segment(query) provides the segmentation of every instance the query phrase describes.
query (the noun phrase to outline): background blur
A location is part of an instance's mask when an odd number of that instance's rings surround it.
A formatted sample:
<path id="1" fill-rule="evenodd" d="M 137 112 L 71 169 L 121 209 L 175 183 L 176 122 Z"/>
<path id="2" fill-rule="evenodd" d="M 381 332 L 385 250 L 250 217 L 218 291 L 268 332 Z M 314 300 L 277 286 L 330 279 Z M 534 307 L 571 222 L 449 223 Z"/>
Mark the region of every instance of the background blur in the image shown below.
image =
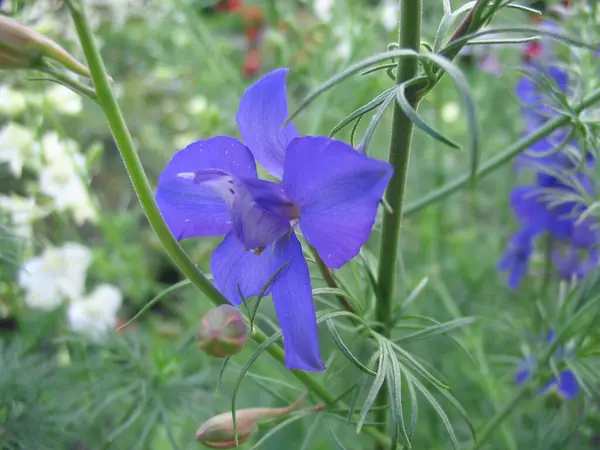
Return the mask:
<path id="1" fill-rule="evenodd" d="M 14 163 L 0 165 L 0 207 L 5 211 L 0 246 L 0 448 L 47 449 L 186 449 L 201 446 L 193 440 L 196 427 L 213 415 L 230 410 L 232 386 L 240 370 L 256 347 L 252 344 L 228 363 L 217 391 L 221 362 L 201 354 L 193 340 L 196 327 L 211 304 L 191 286 L 177 288 L 121 332 L 86 333 L 87 322 L 77 322 L 66 303 L 54 308 L 37 308 L 26 302 L 19 272 L 22 264 L 53 246 L 75 241 L 90 250 L 89 268 L 82 275 L 86 300 L 95 287 L 109 283 L 121 292 L 116 320 L 122 325 L 148 301 L 183 279 L 166 257 L 143 216 L 99 107 L 27 72 L 0 72 L 0 127 L 16 123 L 28 131 L 3 140 L 0 130 L 0 151 L 20 145 L 23 170 L 16 174 Z M 352 63 L 379 52 L 396 39 L 397 6 L 395 1 L 359 0 L 315 1 L 85 0 L 107 68 L 142 160 L 153 184 L 173 153 L 193 141 L 216 135 L 238 136 L 235 117 L 239 99 L 248 85 L 275 67 L 289 67 L 288 94 L 292 107 L 313 89 Z M 532 175 L 515 172 L 510 163 L 475 185 L 404 219 L 402 227 L 402 298 L 427 276 L 430 282 L 409 312 L 443 321 L 463 316 L 479 316 L 477 323 L 456 333 L 454 341 L 442 336 L 408 345 L 434 373 L 440 374 L 477 425 L 484 422 L 514 389 L 514 373 L 526 342 L 535 342 L 537 307 L 532 298 L 539 293 L 544 265 L 543 252 L 534 255 L 531 273 L 517 292 L 509 291 L 495 267 L 516 224 L 507 205 L 510 188 Z M 458 57 L 477 103 L 481 131 L 482 161 L 507 148 L 524 130 L 514 89 L 527 50 L 525 45 L 479 47 Z M 496 449 L 600 449 L 600 416 L 581 412 L 598 411 L 598 403 L 578 400 L 567 403 L 540 397 L 499 432 Z M 315 101 L 294 123 L 302 135 L 326 135 L 342 119 L 393 83 L 383 70 L 366 76 L 354 76 Z M 355 435 L 355 427 L 334 414 L 313 414 L 294 422 L 260 444 L 259 449 L 336 449 L 331 432 L 349 449 L 370 448 L 370 440 Z M 416 130 L 408 182 L 408 202 L 468 170 L 469 151 L 451 149 Z M 265 355 L 254 364 L 238 392 L 236 407 L 283 406 L 298 397 L 303 388 Z M 18 20 L 53 38 L 83 61 L 67 9 L 57 0 L 0 2 L 5 11 L 17 11 Z M 468 148 L 468 127 L 456 89 L 448 76 L 420 106 L 421 116 L 445 135 Z M 61 195 L 43 183 L 49 147 L 69 150 L 88 189 L 85 201 L 61 205 Z M 415 449 L 450 449 L 444 426 L 430 406 L 423 401 L 414 442 Z M 364 376 L 338 355 L 319 376 L 339 394 Z M 536 4 L 578 37 L 588 29 L 582 16 L 553 13 L 551 8 L 564 6 L 560 1 Z M 219 239 L 202 238 L 183 243 L 194 260 L 207 272 L 210 254 Z M 423 40 L 432 41 L 442 14 L 442 2 L 425 1 Z M 371 155 L 386 159 L 392 111 L 386 115 L 371 144 Z M 534 24 L 532 17 L 521 11 L 504 10 L 497 24 Z M 460 439 L 468 440 L 468 428 L 451 406 L 446 409 Z M 264 301 L 258 321 L 265 330 L 273 330 L 271 301 Z M 359 265 L 349 264 L 338 275 L 351 286 Z M 366 348 L 356 347 L 350 334 L 344 337 L 366 361 Z M 322 329 L 322 349 L 336 349 Z M 376 255 L 378 235 L 374 233 L 367 249 Z M 356 145 L 369 122 L 364 119 L 357 129 Z M 350 141 L 350 126 L 337 137 Z M 315 269 L 314 286 L 323 285 Z M 558 283 L 546 288 L 554 297 Z M 597 72 L 587 81 L 597 84 Z M 569 58 L 569 48 L 558 49 Z"/>

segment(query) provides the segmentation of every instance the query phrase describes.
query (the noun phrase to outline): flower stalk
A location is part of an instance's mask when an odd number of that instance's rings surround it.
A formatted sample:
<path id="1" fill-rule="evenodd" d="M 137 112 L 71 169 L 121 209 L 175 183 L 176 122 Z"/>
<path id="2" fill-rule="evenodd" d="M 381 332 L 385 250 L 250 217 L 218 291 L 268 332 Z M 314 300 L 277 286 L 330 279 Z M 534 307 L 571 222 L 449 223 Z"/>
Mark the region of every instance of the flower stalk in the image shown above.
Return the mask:
<path id="1" fill-rule="evenodd" d="M 68 0 L 67 3 L 88 64 L 96 91 L 98 102 L 104 113 L 139 201 L 150 224 L 169 256 L 189 280 L 216 305 L 229 304 L 224 297 L 199 269 L 171 234 L 155 202 L 152 188 L 148 180 L 119 106 L 113 94 L 109 78 L 80 0 Z M 318 397 L 329 407 L 336 409 L 348 409 L 347 405 L 336 398 L 332 392 L 304 371 L 290 371 L 310 392 Z M 390 439 L 374 427 L 365 427 L 364 432 L 369 435 L 383 448 L 389 448 L 391 444 Z M 271 345 L 266 351 L 279 363 L 284 364 L 284 351 L 279 345 Z M 263 344 L 270 338 L 255 325 L 251 338 L 259 345 Z"/>
<path id="2" fill-rule="evenodd" d="M 394 174 L 389 184 L 385 198 L 392 210 L 384 210 L 378 277 L 378 295 L 376 307 L 376 320 L 384 325 L 380 333 L 389 338 L 393 325 L 392 319 L 393 299 L 396 278 L 398 250 L 406 182 L 413 131 L 413 123 L 396 102 L 393 109 L 392 131 L 389 150 L 389 162 L 394 166 Z M 421 35 L 422 0 L 400 0 L 399 48 L 419 52 Z M 396 84 L 399 85 L 417 77 L 419 66 L 418 58 L 399 58 L 397 66 Z M 376 422 L 380 423 L 380 430 L 385 431 L 387 408 L 379 408 L 377 412 Z M 416 92 L 409 87 L 406 92 L 407 100 L 415 110 L 419 101 Z M 381 389 L 378 401 L 379 406 L 387 405 L 386 389 Z"/>

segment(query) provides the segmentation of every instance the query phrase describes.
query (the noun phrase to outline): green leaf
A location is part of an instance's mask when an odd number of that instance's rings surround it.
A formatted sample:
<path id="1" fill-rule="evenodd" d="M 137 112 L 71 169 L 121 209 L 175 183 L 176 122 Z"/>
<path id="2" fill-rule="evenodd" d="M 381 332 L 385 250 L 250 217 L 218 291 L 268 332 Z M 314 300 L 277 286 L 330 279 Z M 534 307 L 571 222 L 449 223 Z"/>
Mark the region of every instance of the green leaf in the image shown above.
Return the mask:
<path id="1" fill-rule="evenodd" d="M 412 381 L 409 377 L 405 377 L 407 386 L 409 391 L 410 405 L 411 414 L 409 427 L 408 431 L 408 435 L 411 440 L 416 429 L 417 418 L 418 414 L 418 403 L 415 390 L 414 385 Z"/>
<path id="2" fill-rule="evenodd" d="M 475 322 L 476 318 L 474 317 L 465 317 L 425 328 L 422 330 L 410 334 L 393 340 L 398 344 L 412 342 L 421 339 L 425 339 L 437 335 L 449 332 L 450 331 L 470 325 Z"/>
<path id="3" fill-rule="evenodd" d="M 251 332 L 253 331 L 253 327 L 255 318 L 261 301 L 269 287 L 270 287 L 277 277 L 282 271 L 290 262 L 286 262 L 280 266 L 277 270 L 268 280 L 265 285 L 260 292 L 257 298 L 256 304 L 254 308 L 253 312 L 250 318 L 250 324 Z"/>
<path id="4" fill-rule="evenodd" d="M 383 116 L 387 109 L 395 98 L 395 87 L 388 95 L 380 105 L 376 112 L 372 118 L 370 123 L 366 130 L 360 145 L 363 153 L 368 154 L 368 149 L 373 136 L 376 129 Z"/>
<path id="5" fill-rule="evenodd" d="M 358 108 L 353 112 L 345 118 L 343 119 L 330 131 L 329 136 L 332 137 L 336 134 L 346 126 L 353 121 L 360 119 L 363 115 L 375 109 L 379 106 L 384 102 L 386 97 L 395 87 L 391 87 L 377 96 L 368 103 Z"/>
<path id="6" fill-rule="evenodd" d="M 190 280 L 186 279 L 172 285 L 158 294 L 145 305 L 127 322 L 116 329 L 117 332 L 128 326 L 136 320 L 149 309 L 160 300 L 165 296 L 181 288 L 191 284 Z"/>
<path id="7" fill-rule="evenodd" d="M 259 347 L 251 356 L 241 369 L 232 391 L 231 404 L 231 409 L 234 432 L 234 440 L 237 446 L 239 440 L 237 425 L 236 407 L 235 405 L 238 391 L 242 381 L 251 366 L 266 349 L 275 342 L 282 337 L 282 332 L 278 331 L 272 335 L 263 343 Z"/>
<path id="8" fill-rule="evenodd" d="M 418 55 L 415 51 L 408 49 L 398 49 L 378 54 L 352 65 L 342 72 L 331 78 L 318 88 L 307 96 L 296 109 L 288 118 L 283 125 L 287 124 L 292 120 L 318 97 L 331 88 L 358 72 L 387 59 L 409 57 L 417 57 Z"/>
<path id="9" fill-rule="evenodd" d="M 413 123 L 416 126 L 435 139 L 455 149 L 460 149 L 460 146 L 451 140 L 445 137 L 426 123 L 418 114 L 416 110 L 411 105 L 409 101 L 407 100 L 405 95 L 406 83 L 401 83 L 396 91 L 396 99 L 400 107 L 406 115 Z"/>
<path id="10" fill-rule="evenodd" d="M 441 406 L 436 400 L 433 396 L 421 382 L 409 372 L 405 372 L 405 376 L 410 379 L 418 391 L 422 394 L 435 410 L 438 415 L 442 421 L 447 431 L 453 446 L 456 450 L 461 450 L 453 428 L 446 414 Z"/>
<path id="11" fill-rule="evenodd" d="M 391 345 L 396 352 L 417 372 L 424 378 L 432 384 L 437 386 L 441 389 L 446 390 L 450 389 L 448 385 L 442 382 L 435 377 L 420 363 L 409 353 L 399 346 L 392 341 L 388 341 L 389 345 Z"/>
<path id="12" fill-rule="evenodd" d="M 331 430 L 329 430 L 329 434 L 337 450 L 346 450 L 346 448 L 337 437 Z"/>
<path id="13" fill-rule="evenodd" d="M 469 126 L 471 141 L 470 149 L 471 161 L 470 173 L 472 178 L 475 177 L 478 166 L 479 158 L 479 129 L 476 112 L 475 103 L 468 82 L 460 69 L 445 57 L 435 54 L 423 54 L 421 58 L 429 59 L 440 67 L 452 78 L 456 85 L 459 94 L 466 108 L 467 118 Z"/>
<path id="14" fill-rule="evenodd" d="M 357 426 L 357 433 L 361 433 L 360 432 L 370 410 L 380 390 L 384 383 L 386 375 L 386 362 L 387 354 L 381 342 L 378 350 L 379 360 L 377 373 L 361 409 Z"/>
<path id="15" fill-rule="evenodd" d="M 345 344 L 341 338 L 335 327 L 334 323 L 329 319 L 326 324 L 331 335 L 335 343 L 347 359 L 360 370 L 363 372 L 373 376 L 378 374 L 364 365 L 351 351 Z"/>
<path id="16" fill-rule="evenodd" d="M 402 400 L 402 373 L 399 362 L 395 357 L 393 350 L 389 346 L 385 346 L 390 363 L 387 372 L 387 383 L 390 405 L 390 410 L 393 420 L 393 424 L 392 443 L 391 448 L 396 449 L 399 432 L 401 431 L 406 444 L 410 449 L 412 446 L 406 430 L 404 419 Z"/>
<path id="17" fill-rule="evenodd" d="M 296 421 L 302 419 L 308 415 L 308 413 L 299 413 L 287 418 L 276 426 L 270 430 L 248 450 L 256 450 L 260 448 L 267 440 L 273 436 L 279 431 Z"/>

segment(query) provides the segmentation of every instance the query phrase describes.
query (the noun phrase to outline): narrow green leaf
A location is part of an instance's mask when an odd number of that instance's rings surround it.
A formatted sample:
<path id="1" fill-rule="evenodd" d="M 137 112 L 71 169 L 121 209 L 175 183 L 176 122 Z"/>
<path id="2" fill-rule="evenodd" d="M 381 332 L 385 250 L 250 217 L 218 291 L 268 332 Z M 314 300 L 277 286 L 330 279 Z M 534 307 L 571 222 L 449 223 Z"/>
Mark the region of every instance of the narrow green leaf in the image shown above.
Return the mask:
<path id="1" fill-rule="evenodd" d="M 407 386 L 409 391 L 410 405 L 411 414 L 409 427 L 408 431 L 408 435 L 411 440 L 416 429 L 417 418 L 418 414 L 418 402 L 414 385 L 412 381 L 409 377 L 405 377 Z"/>
<path id="2" fill-rule="evenodd" d="M 287 124 L 291 121 L 319 96 L 331 88 L 358 72 L 382 61 L 393 58 L 416 57 L 419 55 L 411 49 L 398 49 L 378 54 L 352 65 L 345 70 L 331 78 L 318 88 L 307 96 L 296 109 L 288 118 L 283 125 Z"/>
<path id="3" fill-rule="evenodd" d="M 230 360 L 229 356 L 224 359 L 219 372 L 216 383 L 215 391 L 217 392 L 219 391 L 223 375 L 227 365 Z"/>
<path id="4" fill-rule="evenodd" d="M 354 123 L 351 131 L 350 138 L 350 143 L 352 147 L 355 147 L 355 137 L 358 127 L 364 116 L 360 116 Z"/>
<path id="5" fill-rule="evenodd" d="M 459 95 L 465 105 L 469 127 L 471 140 L 470 150 L 471 160 L 471 178 L 475 177 L 479 161 L 479 127 L 477 119 L 475 104 L 468 82 L 460 69 L 445 57 L 435 54 L 423 54 L 421 58 L 429 59 L 443 69 L 453 80 L 458 90 Z"/>
<path id="6" fill-rule="evenodd" d="M 379 356 L 379 361 L 377 373 L 361 409 L 357 426 L 357 433 L 361 433 L 360 432 L 370 410 L 385 380 L 386 372 L 386 353 L 382 345 L 380 347 L 378 352 Z"/>
<path id="7" fill-rule="evenodd" d="M 279 431 L 296 421 L 302 419 L 308 415 L 308 413 L 299 413 L 287 418 L 267 432 L 264 436 L 255 443 L 249 450 L 256 450 L 260 448 L 266 441 L 272 437 Z"/>
<path id="8" fill-rule="evenodd" d="M 405 377 L 410 378 L 417 390 L 422 394 L 435 410 L 442 421 L 447 431 L 453 446 L 456 450 L 461 450 L 453 428 L 445 412 L 441 406 L 423 384 L 415 377 L 409 372 L 405 372 Z"/>
<path id="9" fill-rule="evenodd" d="M 591 50 L 595 50 L 597 49 L 594 45 L 583 42 L 572 36 L 541 27 L 529 26 L 514 26 L 512 27 L 506 27 L 488 28 L 464 35 L 448 44 L 448 45 L 439 52 L 444 56 L 452 53 L 452 51 L 464 45 L 469 41 L 475 38 L 491 34 L 512 33 L 532 33 L 550 37 L 560 42 L 574 46 L 587 48 Z"/>
<path id="10" fill-rule="evenodd" d="M 128 321 L 124 324 L 117 328 L 116 331 L 119 331 L 128 326 L 140 317 L 144 313 L 155 304 L 165 296 L 181 288 L 191 284 L 190 280 L 186 279 L 174 284 L 161 292 L 152 299 L 145 305 Z"/>
<path id="11" fill-rule="evenodd" d="M 532 37 L 516 38 L 508 38 L 486 39 L 481 39 L 470 41 L 465 45 L 471 46 L 480 45 L 501 45 L 518 44 L 518 45 L 527 43 L 536 42 L 540 40 L 540 36 L 530 36 Z"/>
<path id="12" fill-rule="evenodd" d="M 277 270 L 268 280 L 265 285 L 260 292 L 257 298 L 256 304 L 250 319 L 251 333 L 253 329 L 254 322 L 260 303 L 266 292 L 278 276 L 282 271 L 290 262 L 286 262 L 280 266 Z"/>
<path id="13" fill-rule="evenodd" d="M 363 372 L 373 376 L 377 375 L 377 373 L 367 367 L 354 355 L 350 349 L 346 346 L 341 337 L 335 328 L 333 321 L 330 320 L 326 321 L 326 325 L 335 343 L 347 359 L 360 370 Z"/>
<path id="14" fill-rule="evenodd" d="M 386 97 L 394 88 L 393 87 L 386 90 L 378 95 L 368 103 L 358 108 L 342 120 L 330 131 L 329 136 L 332 137 L 349 124 L 354 121 L 360 118 L 365 114 L 375 109 L 379 106 L 384 102 Z"/>
<path id="15" fill-rule="evenodd" d="M 448 400 L 457 411 L 463 419 L 469 428 L 474 442 L 477 442 L 476 430 L 474 425 L 471 419 L 466 411 L 463 407 L 458 401 L 452 394 L 446 390 L 442 389 L 435 385 L 432 386 L 447 400 Z"/>
<path id="16" fill-rule="evenodd" d="M 337 437 L 331 430 L 329 430 L 329 434 L 331 438 L 334 443 L 335 447 L 339 450 L 346 450 L 346 448 Z"/>
<path id="17" fill-rule="evenodd" d="M 432 384 L 437 386 L 441 389 L 448 390 L 450 389 L 448 385 L 442 382 L 435 377 L 419 362 L 408 352 L 398 345 L 392 341 L 388 341 L 389 345 L 391 345 L 398 354 L 416 371 L 424 378 Z"/>
<path id="18" fill-rule="evenodd" d="M 384 70 L 388 70 L 388 69 L 397 67 L 397 63 L 393 62 L 394 63 L 389 63 L 381 65 L 374 67 L 362 72 L 360 75 L 363 76 L 377 71 Z"/>
<path id="19" fill-rule="evenodd" d="M 412 342 L 421 339 L 425 339 L 437 335 L 449 332 L 450 331 L 470 325 L 475 322 L 476 318 L 474 317 L 462 317 L 464 318 L 456 319 L 451 321 L 428 327 L 424 329 L 393 340 L 398 344 Z"/>
<path id="20" fill-rule="evenodd" d="M 275 342 L 282 337 L 282 332 L 278 331 L 272 335 L 262 344 L 258 348 L 251 356 L 241 369 L 232 391 L 231 404 L 231 409 L 234 432 L 234 440 L 237 446 L 239 440 L 237 425 L 236 407 L 235 405 L 238 391 L 242 381 L 251 366 L 266 349 Z"/>
<path id="21" fill-rule="evenodd" d="M 451 140 L 445 137 L 426 123 L 418 114 L 416 110 L 411 106 L 405 95 L 406 83 L 401 83 L 396 91 L 396 99 L 400 107 L 406 115 L 413 123 L 416 126 L 435 139 L 453 148 L 460 149 L 460 146 Z"/>
<path id="22" fill-rule="evenodd" d="M 388 95 L 380 105 L 376 112 L 372 118 L 360 144 L 362 152 L 368 155 L 368 149 L 373 136 L 376 129 L 383 116 L 387 109 L 395 98 L 395 88 Z"/>
<path id="23" fill-rule="evenodd" d="M 400 430 L 408 448 L 412 447 L 405 425 L 404 418 L 402 400 L 402 374 L 399 363 L 394 354 L 393 349 L 386 345 L 386 350 L 390 363 L 387 372 L 387 383 L 390 405 L 390 409 L 393 420 L 393 424 L 392 443 L 391 448 L 396 448 Z"/>

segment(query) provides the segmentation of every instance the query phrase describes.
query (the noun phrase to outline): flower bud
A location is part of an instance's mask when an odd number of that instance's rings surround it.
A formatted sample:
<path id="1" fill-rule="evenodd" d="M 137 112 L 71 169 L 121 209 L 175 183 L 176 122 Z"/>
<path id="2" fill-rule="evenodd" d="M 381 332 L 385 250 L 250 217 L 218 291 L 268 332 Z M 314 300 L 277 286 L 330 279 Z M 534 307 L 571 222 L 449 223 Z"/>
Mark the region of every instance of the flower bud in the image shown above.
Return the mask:
<path id="1" fill-rule="evenodd" d="M 249 440 L 258 429 L 258 424 L 261 419 L 270 419 L 284 416 L 292 412 L 297 409 L 307 396 L 304 392 L 295 402 L 288 406 L 283 408 L 255 408 L 238 410 L 236 413 L 236 418 L 238 437 L 238 444 L 236 446 L 232 415 L 231 412 L 220 414 L 211 418 L 197 429 L 196 435 L 196 439 L 209 448 L 219 448 L 224 449 L 235 448 Z"/>
<path id="2" fill-rule="evenodd" d="M 202 350 L 209 355 L 214 357 L 221 358 L 239 353 L 245 345 L 248 337 L 248 327 L 242 314 L 236 309 L 228 305 L 222 305 L 213 309 L 206 314 L 203 319 L 197 333 L 197 343 Z"/>
<path id="3" fill-rule="evenodd" d="M 45 57 L 49 58 L 59 63 L 69 70 L 83 76 L 90 77 L 89 70 L 55 42 L 43 35 L 17 22 L 11 18 L 0 15 L 0 69 L 18 69 L 35 67 L 39 62 L 40 58 Z"/>

